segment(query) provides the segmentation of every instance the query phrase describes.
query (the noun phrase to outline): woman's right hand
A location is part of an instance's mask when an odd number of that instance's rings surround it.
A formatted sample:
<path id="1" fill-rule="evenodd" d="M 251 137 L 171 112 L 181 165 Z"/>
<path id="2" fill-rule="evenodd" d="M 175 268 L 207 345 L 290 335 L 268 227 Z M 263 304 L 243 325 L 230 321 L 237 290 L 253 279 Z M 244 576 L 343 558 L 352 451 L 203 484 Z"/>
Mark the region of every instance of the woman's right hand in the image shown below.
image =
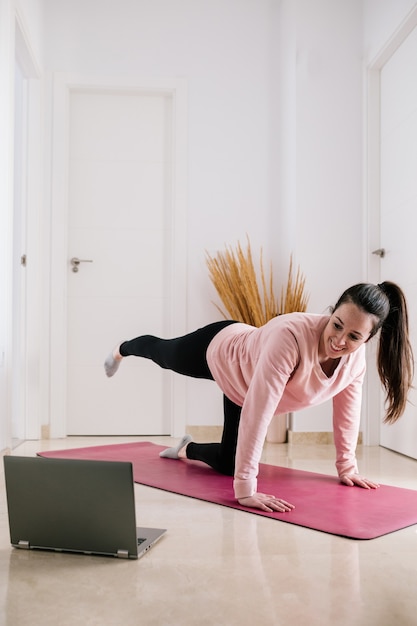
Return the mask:
<path id="1" fill-rule="evenodd" d="M 259 509 L 268 512 L 288 512 L 295 508 L 295 506 L 281 499 L 271 495 L 260 493 L 256 493 L 251 496 L 243 498 L 239 498 L 238 501 L 242 506 Z"/>

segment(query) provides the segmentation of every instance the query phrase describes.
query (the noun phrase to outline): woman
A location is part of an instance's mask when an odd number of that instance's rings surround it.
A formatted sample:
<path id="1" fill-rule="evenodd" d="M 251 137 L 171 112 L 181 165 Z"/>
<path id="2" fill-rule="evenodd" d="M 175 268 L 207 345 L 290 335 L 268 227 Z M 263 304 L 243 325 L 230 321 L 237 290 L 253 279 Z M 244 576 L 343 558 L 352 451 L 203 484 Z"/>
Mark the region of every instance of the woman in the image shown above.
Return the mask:
<path id="1" fill-rule="evenodd" d="M 185 435 L 178 445 L 161 452 L 162 457 L 203 461 L 221 473 L 234 476 L 235 497 L 242 505 L 268 511 L 286 512 L 295 508 L 292 504 L 275 496 L 256 492 L 258 467 L 269 423 L 275 414 L 295 411 L 333 399 L 333 424 L 336 453 L 336 466 L 340 480 L 346 485 L 374 489 L 379 485 L 359 475 L 355 456 L 360 420 L 362 387 L 366 369 L 365 345 L 379 330 L 378 372 L 386 394 L 387 408 L 385 423 L 394 423 L 404 411 L 413 376 L 413 356 L 409 338 L 406 300 L 399 286 L 389 281 L 378 285 L 359 283 L 344 292 L 329 315 L 293 313 L 276 317 L 260 328 L 232 321 L 214 323 L 185 336 L 168 340 L 146 335 L 122 343 L 106 358 L 105 369 L 108 377 L 115 374 L 123 358 L 133 355 L 151 359 L 160 366 L 188 376 L 215 380 L 224 393 L 224 428 L 221 443 L 197 444 Z"/>

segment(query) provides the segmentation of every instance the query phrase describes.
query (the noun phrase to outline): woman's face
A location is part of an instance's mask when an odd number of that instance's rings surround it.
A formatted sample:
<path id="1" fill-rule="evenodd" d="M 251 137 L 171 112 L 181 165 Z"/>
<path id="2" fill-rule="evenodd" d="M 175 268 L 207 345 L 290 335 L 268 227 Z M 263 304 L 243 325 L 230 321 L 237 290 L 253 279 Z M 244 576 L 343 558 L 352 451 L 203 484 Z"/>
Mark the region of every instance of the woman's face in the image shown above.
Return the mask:
<path id="1" fill-rule="evenodd" d="M 322 358 L 328 358 L 335 359 L 349 354 L 355 351 L 370 338 L 371 333 L 377 321 L 376 317 L 365 312 L 352 303 L 344 303 L 337 308 L 331 316 L 321 336 L 319 348 L 319 356 Z"/>

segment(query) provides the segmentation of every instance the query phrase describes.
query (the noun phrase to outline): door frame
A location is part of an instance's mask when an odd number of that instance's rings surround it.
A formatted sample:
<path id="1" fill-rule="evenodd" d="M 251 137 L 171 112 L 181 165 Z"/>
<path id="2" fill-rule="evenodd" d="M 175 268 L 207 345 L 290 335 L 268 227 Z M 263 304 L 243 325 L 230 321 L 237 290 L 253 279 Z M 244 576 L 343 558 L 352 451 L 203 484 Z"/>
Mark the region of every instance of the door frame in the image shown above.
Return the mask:
<path id="1" fill-rule="evenodd" d="M 186 305 L 187 193 L 187 86 L 184 79 L 162 80 L 115 77 L 94 77 L 77 74 L 55 73 L 52 77 L 51 93 L 53 102 L 51 138 L 52 157 L 51 161 L 50 280 L 49 386 L 50 426 L 50 438 L 65 437 L 67 433 L 67 291 L 68 269 L 67 247 L 68 233 L 68 209 L 69 135 L 70 111 L 69 107 L 70 93 L 72 89 L 118 91 L 139 94 L 168 95 L 172 101 L 172 193 L 170 283 L 171 287 L 169 320 L 169 331 L 172 336 L 185 334 L 186 330 Z M 170 389 L 171 419 L 171 436 L 178 436 L 184 433 L 186 418 L 186 393 L 185 378 L 172 376 Z"/>
<path id="2" fill-rule="evenodd" d="M 401 23 L 367 67 L 365 79 L 366 88 L 365 93 L 366 102 L 365 111 L 365 148 L 364 205 L 365 210 L 364 229 L 364 256 L 363 260 L 366 276 L 368 281 L 376 284 L 380 282 L 380 258 L 371 253 L 384 245 L 380 238 L 380 138 L 381 92 L 380 85 L 381 71 L 384 66 L 417 25 L 417 5 Z M 365 389 L 365 399 L 364 406 L 365 410 L 363 427 L 364 443 L 368 445 L 380 445 L 380 428 L 383 411 L 383 397 L 381 391 L 381 386 L 375 365 L 376 361 L 376 346 L 370 342 L 368 353 L 369 364 Z"/>
<path id="3" fill-rule="evenodd" d="M 16 285 L 15 272 L 25 271 L 25 300 L 14 301 L 12 325 L 18 324 L 23 341 L 20 354 L 12 360 L 12 384 L 16 386 L 16 393 L 20 396 L 22 411 L 19 428 L 24 439 L 39 439 L 41 435 L 41 390 L 40 379 L 42 346 L 41 335 L 42 282 L 40 229 L 42 209 L 42 161 L 41 156 L 43 143 L 42 138 L 42 98 L 41 71 L 30 43 L 30 39 L 23 18 L 17 8 L 15 12 L 14 48 L 15 56 L 14 63 L 19 65 L 24 81 L 24 94 L 23 98 L 24 116 L 23 124 L 25 125 L 21 184 L 23 199 L 22 209 L 25 213 L 25 247 L 20 251 L 26 255 L 27 262 L 25 269 L 12 266 L 13 289 Z"/>

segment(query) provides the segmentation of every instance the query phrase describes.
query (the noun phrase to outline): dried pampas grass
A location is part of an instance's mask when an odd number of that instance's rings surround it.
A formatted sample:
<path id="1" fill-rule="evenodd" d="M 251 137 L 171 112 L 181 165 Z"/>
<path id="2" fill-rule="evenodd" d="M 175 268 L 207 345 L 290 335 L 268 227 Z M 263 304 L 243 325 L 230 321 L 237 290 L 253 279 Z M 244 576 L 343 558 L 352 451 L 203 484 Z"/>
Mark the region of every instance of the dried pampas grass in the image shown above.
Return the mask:
<path id="1" fill-rule="evenodd" d="M 305 292 L 305 278 L 302 274 L 298 266 L 295 281 L 293 277 L 293 260 L 291 254 L 290 263 L 286 289 L 282 288 L 279 310 L 279 315 L 294 312 L 306 312 L 308 301 L 308 296 Z"/>
<path id="2" fill-rule="evenodd" d="M 254 264 L 251 247 L 248 237 L 246 252 L 238 242 L 235 250 L 227 246 L 225 252 L 218 252 L 215 257 L 206 254 L 210 278 L 222 302 L 226 312 L 216 305 L 223 317 L 260 327 L 277 315 L 293 311 L 305 311 L 308 299 L 304 292 L 305 286 L 305 280 L 299 269 L 294 280 L 291 260 L 286 290 L 282 289 L 279 307 L 274 291 L 272 264 L 270 266 L 268 277 L 265 272 L 263 263 L 262 248 L 260 255 L 260 262 L 258 274 Z"/>
<path id="3" fill-rule="evenodd" d="M 247 323 L 256 326 L 261 326 L 278 313 L 273 287 L 272 274 L 272 266 L 270 270 L 269 280 L 266 278 L 263 265 L 262 250 L 260 261 L 260 277 L 262 288 L 262 293 L 258 285 L 258 279 L 252 256 L 251 246 L 248 239 L 246 253 L 238 242 L 235 252 L 228 246 L 224 252 L 218 252 L 214 258 L 207 254 L 207 261 L 210 277 L 226 310 L 226 315 L 222 309 L 215 305 L 224 317 Z"/>

